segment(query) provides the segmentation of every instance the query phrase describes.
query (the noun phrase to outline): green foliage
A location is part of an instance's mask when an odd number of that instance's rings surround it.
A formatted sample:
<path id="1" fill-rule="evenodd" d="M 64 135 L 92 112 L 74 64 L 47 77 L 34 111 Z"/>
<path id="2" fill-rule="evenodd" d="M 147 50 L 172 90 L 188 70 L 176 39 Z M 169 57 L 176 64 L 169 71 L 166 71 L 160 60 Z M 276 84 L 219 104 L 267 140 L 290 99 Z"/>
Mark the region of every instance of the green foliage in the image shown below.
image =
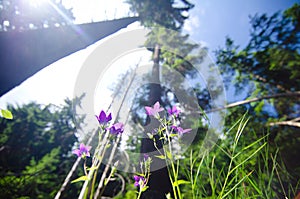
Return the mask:
<path id="1" fill-rule="evenodd" d="M 175 176 L 171 175 L 177 179 L 173 182 L 173 186 L 181 189 L 182 198 L 212 198 L 285 198 L 283 197 L 292 198 L 296 195 L 299 188 L 299 178 L 298 181 L 298 186 L 293 186 L 292 183 L 293 178 L 286 168 L 284 163 L 278 157 L 278 150 L 273 152 L 270 144 L 268 144 L 270 138 L 268 133 L 262 137 L 255 132 L 256 128 L 252 125 L 253 119 L 245 117 L 249 114 L 240 115 L 237 111 L 235 117 L 241 117 L 234 124 L 228 125 L 228 130 L 211 151 L 203 151 L 201 144 L 195 145 L 185 153 L 184 157 L 179 160 L 173 159 L 172 154 L 163 156 L 165 160 L 174 160 L 174 168 L 180 169 L 175 172 Z M 120 195 L 118 198 L 135 198 L 134 192 L 131 186 L 124 195 Z"/>
<path id="2" fill-rule="evenodd" d="M 181 0 L 177 1 L 171 0 L 157 0 L 154 2 L 150 0 L 127 0 L 126 2 L 131 5 L 131 11 L 138 14 L 139 18 L 143 25 L 147 27 L 151 27 L 157 25 L 157 24 L 166 28 L 173 29 L 173 30 L 180 29 L 183 25 L 184 21 L 188 18 L 187 12 L 195 6 L 186 0 Z"/>
<path id="3" fill-rule="evenodd" d="M 224 134 L 212 151 L 201 151 L 201 138 L 194 141 L 190 150 L 180 161 L 176 179 L 192 182 L 181 184 L 183 198 L 293 198 L 299 189 L 299 172 L 300 165 L 298 160 L 300 143 L 299 130 L 296 126 L 267 126 L 272 122 L 291 120 L 299 118 L 299 99 L 290 93 L 293 93 L 300 90 L 299 73 L 298 67 L 300 63 L 299 48 L 300 41 L 299 26 L 299 4 L 295 5 L 283 13 L 278 13 L 271 16 L 264 15 L 257 15 L 252 18 L 251 38 L 247 46 L 241 50 L 229 37 L 226 41 L 225 49 L 217 51 L 218 64 L 229 86 L 235 86 L 237 93 L 249 88 L 247 99 L 265 96 L 271 96 L 266 99 L 254 102 L 245 106 L 234 107 L 228 112 Z M 149 35 L 148 46 L 152 46 L 152 51 L 156 45 L 160 45 L 160 64 L 169 66 L 177 70 L 182 66 L 185 75 L 189 66 L 183 60 L 191 60 L 190 53 L 194 47 L 187 45 L 177 46 L 186 42 L 187 36 L 177 35 L 160 28 L 153 28 Z M 196 125 L 194 121 L 189 121 L 190 127 L 194 124 L 193 128 L 198 129 L 199 134 L 208 128 L 205 124 Z M 286 98 L 272 97 L 271 95 L 283 93 L 292 95 Z M 252 118 L 246 120 L 244 115 L 246 111 Z M 204 111 L 209 110 L 209 103 L 206 104 Z M 177 56 L 179 52 L 183 54 L 183 59 Z M 169 159 L 165 156 L 159 156 L 160 159 Z M 147 96 L 140 101 L 147 102 Z M 168 51 L 170 45 L 174 52 Z M 204 94 L 199 92 L 198 99 Z"/>
<path id="4" fill-rule="evenodd" d="M 201 83 L 195 84 L 200 77 L 199 72 L 195 66 L 200 66 L 207 53 L 207 49 L 199 45 L 189 41 L 189 35 L 182 35 L 180 32 L 167 29 L 163 27 L 154 27 L 148 35 L 145 45 L 148 49 L 154 53 L 155 46 L 159 46 L 159 62 L 160 66 L 159 73 L 162 78 L 162 82 L 159 88 L 152 85 L 151 84 L 143 85 L 143 88 L 139 89 L 133 103 L 132 109 L 134 120 L 142 121 L 139 113 L 144 111 L 144 106 L 149 105 L 149 98 L 154 99 L 153 93 L 160 98 L 155 100 L 162 102 L 160 103 L 165 107 L 172 107 L 173 103 L 178 103 L 177 94 L 182 93 L 187 94 L 184 99 L 180 101 L 190 101 L 187 99 L 194 99 L 194 95 L 197 95 L 198 102 L 203 109 L 207 109 L 210 105 L 210 94 L 207 89 L 205 89 Z M 192 110 L 191 104 L 181 104 L 181 106 Z M 191 83 L 187 89 L 187 82 Z M 154 73 L 151 74 L 155 77 Z M 152 78 L 150 76 L 146 78 Z M 145 123 L 144 121 L 139 123 Z"/>
<path id="5" fill-rule="evenodd" d="M 266 130 L 270 130 L 269 143 L 269 151 L 276 155 L 275 162 L 282 162 L 286 170 L 294 177 L 287 179 L 283 173 L 279 175 L 284 184 L 290 184 L 295 187 L 300 177 L 299 172 L 300 166 L 300 162 L 297 158 L 300 150 L 299 121 L 300 116 L 299 107 L 299 95 L 293 95 L 300 90 L 300 75 L 299 71 L 300 59 L 300 30 L 299 26 L 300 16 L 300 4 L 293 4 L 295 5 L 283 12 L 279 12 L 269 16 L 265 14 L 259 15 L 255 15 L 251 20 L 252 30 L 251 28 L 250 40 L 246 46 L 242 49 L 234 44 L 233 40 L 227 38 L 225 48 L 217 51 L 217 61 L 227 81 L 227 85 L 234 86 L 237 93 L 243 91 L 245 94 L 245 87 L 248 94 L 247 99 L 269 96 L 268 98 L 252 103 L 244 108 L 240 107 L 229 113 L 229 125 L 235 120 L 235 111 L 239 112 L 246 108 L 253 119 L 250 124 L 257 134 L 263 134 L 267 126 L 271 126 Z M 279 94 L 286 94 L 286 97 L 275 97 Z M 286 185 L 283 189 L 288 189 Z M 247 135 L 247 140 L 250 140 Z"/>
<path id="6" fill-rule="evenodd" d="M 192 172 L 185 172 L 192 183 L 192 187 L 187 186 L 186 189 L 186 198 L 275 198 L 281 198 L 284 196 L 291 198 L 296 195 L 297 187 L 288 187 L 289 193 L 285 192 L 285 187 L 280 186 L 279 180 L 282 176 L 278 173 L 285 173 L 285 175 L 289 175 L 277 158 L 278 152 L 273 153 L 270 149 L 270 145 L 267 143 L 270 137 L 266 136 L 259 138 L 249 123 L 246 127 L 247 120 L 242 118 L 231 127 L 224 138 L 220 140 L 213 150 L 208 153 L 194 151 L 190 153 L 190 160 L 185 162 Z M 193 195 L 187 191 L 192 188 Z M 248 141 L 250 136 L 253 141 Z"/>
<path id="7" fill-rule="evenodd" d="M 0 119 L 0 166 L 1 170 L 0 175 L 0 185 L 1 196 L 8 198 L 54 198 L 56 193 L 72 165 L 74 158 L 70 153 L 74 144 L 77 140 L 75 136 L 76 127 L 72 120 L 73 119 L 72 106 L 78 104 L 78 101 L 65 100 L 66 105 L 62 107 L 51 105 L 46 106 L 33 103 L 26 104 L 22 106 L 16 107 L 8 106 L 8 109 L 14 112 L 14 120 Z M 77 190 L 68 188 L 68 196 L 71 197 L 77 194 Z"/>
<path id="8" fill-rule="evenodd" d="M 134 185 L 132 184 L 128 184 L 126 187 L 126 193 L 122 194 L 119 195 L 114 198 L 115 199 L 131 199 L 136 198 L 137 192 L 135 189 Z"/>
<path id="9" fill-rule="evenodd" d="M 74 183 L 88 180 L 88 177 L 86 176 L 82 176 L 76 179 L 71 181 L 71 183 Z"/>
<path id="10" fill-rule="evenodd" d="M 13 119 L 13 115 L 12 114 L 9 110 L 4 110 L 0 109 L 1 111 L 2 117 L 3 117 L 7 119 Z"/>
<path id="11" fill-rule="evenodd" d="M 150 51 L 154 49 L 155 45 L 160 45 L 160 61 L 162 64 L 162 66 L 169 67 L 176 70 L 185 76 L 189 75 L 193 77 L 196 72 L 193 65 L 200 63 L 207 49 L 202 47 L 197 44 L 189 42 L 189 34 L 183 35 L 177 31 L 170 30 L 163 27 L 154 27 L 148 36 L 145 46 L 149 47 Z M 199 51 L 196 53 L 191 54 L 194 51 Z"/>
<path id="12" fill-rule="evenodd" d="M 22 173 L 23 176 L 27 176 L 26 178 L 26 182 L 29 186 L 30 183 L 30 189 L 27 191 L 31 193 L 30 195 L 31 197 L 42 198 L 46 198 L 50 196 L 50 197 L 54 198 L 55 195 L 57 190 L 52 188 L 57 187 L 57 175 L 54 175 L 57 170 L 57 165 L 59 165 L 60 161 L 59 155 L 60 151 L 60 147 L 56 148 L 55 148 L 48 153 L 44 156 L 37 162 L 33 157 L 30 162 L 30 163 Z M 39 193 L 38 195 L 32 194 L 34 193 Z"/>
<path id="13" fill-rule="evenodd" d="M 235 85 L 237 88 L 241 88 L 246 85 L 250 81 L 257 81 L 256 88 L 261 90 L 262 94 L 268 94 L 273 92 L 292 91 L 290 92 L 299 90 L 300 80 L 300 74 L 298 68 L 300 61 L 299 49 L 300 41 L 298 21 L 300 21 L 300 18 L 295 18 L 299 12 L 300 6 L 296 3 L 294 6 L 286 11 L 282 14 L 277 13 L 269 17 L 265 14 L 261 15 L 255 15 L 251 20 L 252 27 L 251 34 L 251 38 L 247 46 L 241 50 L 235 45 L 233 40 L 227 37 L 225 49 L 217 50 L 218 64 L 227 77 L 234 75 L 238 80 Z"/>

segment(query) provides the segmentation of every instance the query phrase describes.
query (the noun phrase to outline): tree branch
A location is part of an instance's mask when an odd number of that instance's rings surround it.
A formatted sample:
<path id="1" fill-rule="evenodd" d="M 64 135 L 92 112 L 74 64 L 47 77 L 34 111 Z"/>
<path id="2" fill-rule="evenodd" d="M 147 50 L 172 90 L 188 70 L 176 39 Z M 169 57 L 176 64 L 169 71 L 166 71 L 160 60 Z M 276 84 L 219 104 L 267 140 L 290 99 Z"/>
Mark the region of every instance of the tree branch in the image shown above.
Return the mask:
<path id="1" fill-rule="evenodd" d="M 254 78 L 258 79 L 256 80 L 263 82 L 261 83 L 269 84 L 274 86 L 278 89 L 287 93 L 291 93 L 291 91 L 290 91 L 284 87 L 282 85 L 270 82 L 269 82 L 264 78 L 258 75 L 254 75 Z"/>
<path id="2" fill-rule="evenodd" d="M 291 120 L 285 121 L 281 121 L 269 123 L 268 126 L 276 126 L 280 125 L 287 126 L 292 126 L 300 128 L 300 122 L 297 121 L 300 121 L 300 117 L 297 118 L 295 118 Z"/>
<path id="3" fill-rule="evenodd" d="M 223 107 L 213 109 L 206 111 L 205 112 L 205 113 L 209 113 L 218 111 L 226 109 L 231 108 L 242 105 L 258 101 L 266 99 L 278 98 L 285 97 L 293 97 L 300 96 L 300 91 L 295 91 L 297 92 L 286 93 L 282 93 L 271 95 L 259 97 L 251 99 L 239 101 L 239 102 L 232 103 L 227 105 Z"/>

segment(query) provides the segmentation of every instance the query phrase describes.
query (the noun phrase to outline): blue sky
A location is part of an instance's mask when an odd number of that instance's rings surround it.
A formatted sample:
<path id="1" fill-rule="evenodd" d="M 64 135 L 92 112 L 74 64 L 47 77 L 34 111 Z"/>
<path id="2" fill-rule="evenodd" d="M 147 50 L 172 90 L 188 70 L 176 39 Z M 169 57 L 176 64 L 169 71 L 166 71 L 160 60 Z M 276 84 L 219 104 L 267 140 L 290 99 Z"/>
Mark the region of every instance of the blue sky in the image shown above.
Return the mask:
<path id="1" fill-rule="evenodd" d="M 299 1 L 291 0 L 202 0 L 192 1 L 196 6 L 190 13 L 190 17 L 184 27 L 184 31 L 189 33 L 193 41 L 207 45 L 211 51 L 224 45 L 226 36 L 230 36 L 239 45 L 244 46 L 249 39 L 249 32 L 250 28 L 249 19 L 249 15 L 254 15 L 257 13 L 266 13 L 271 14 L 280 10 L 284 10 Z M 52 103 L 61 105 L 66 97 L 73 98 L 74 83 L 78 72 L 83 62 L 96 46 L 89 47 L 60 60 L 30 78 L 18 87 L 0 98 L 0 108 L 4 108 L 7 103 L 19 104 L 26 103 L 30 101 L 34 101 L 44 104 Z M 74 6 L 74 13 L 76 18 L 76 23 L 86 23 L 94 21 L 117 18 L 128 14 L 128 5 L 120 4 L 121 0 L 114 0 L 106 1 L 103 5 L 101 0 L 65 0 L 66 5 L 70 6 Z M 102 11 L 96 10 L 102 8 Z"/>
<path id="2" fill-rule="evenodd" d="M 226 36 L 230 36 L 236 43 L 242 46 L 246 45 L 249 39 L 249 31 L 251 27 L 249 23 L 249 15 L 253 16 L 257 13 L 266 13 L 270 15 L 278 11 L 287 9 L 295 3 L 300 1 L 292 0 L 196 0 L 192 1 L 196 5 L 190 14 L 190 21 L 187 22 L 187 26 L 190 26 L 190 36 L 196 41 L 202 41 L 206 43 L 211 50 L 224 46 Z"/>

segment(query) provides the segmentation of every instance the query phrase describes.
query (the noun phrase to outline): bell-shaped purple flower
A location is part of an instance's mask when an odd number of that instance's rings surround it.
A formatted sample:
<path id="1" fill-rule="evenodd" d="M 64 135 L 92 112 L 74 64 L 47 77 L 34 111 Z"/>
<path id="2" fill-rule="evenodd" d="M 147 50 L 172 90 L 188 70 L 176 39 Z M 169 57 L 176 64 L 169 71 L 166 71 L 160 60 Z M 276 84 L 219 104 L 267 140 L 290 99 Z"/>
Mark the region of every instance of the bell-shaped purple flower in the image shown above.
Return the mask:
<path id="1" fill-rule="evenodd" d="M 102 110 L 99 115 L 98 117 L 96 114 L 96 117 L 100 125 L 105 125 L 110 121 L 112 120 L 112 117 L 110 112 L 107 116 L 106 113 Z"/>
<path id="2" fill-rule="evenodd" d="M 122 134 L 124 130 L 124 124 L 122 123 L 115 123 L 115 124 L 108 128 L 108 130 L 109 130 L 111 134 L 116 135 Z"/>
<path id="3" fill-rule="evenodd" d="M 143 154 L 144 160 L 148 160 L 149 156 L 148 154 Z"/>
<path id="4" fill-rule="evenodd" d="M 173 107 L 167 110 L 170 116 L 175 115 L 177 118 L 178 116 L 181 111 L 176 108 L 178 107 L 174 106 Z"/>
<path id="5" fill-rule="evenodd" d="M 164 109 L 160 107 L 160 103 L 158 102 L 156 102 L 153 107 L 145 106 L 145 108 L 147 115 L 157 117 L 160 115 L 158 113 L 164 110 Z"/>
<path id="6" fill-rule="evenodd" d="M 137 186 L 144 187 L 146 184 L 146 179 L 144 177 L 136 175 L 134 175 L 134 179 L 135 181 L 134 186 L 139 187 Z"/>
<path id="7" fill-rule="evenodd" d="M 73 150 L 73 151 L 72 153 L 77 155 L 79 157 L 84 157 L 82 158 L 86 157 L 90 157 L 90 155 L 89 151 L 91 148 L 91 146 L 86 146 L 82 143 L 81 142 L 79 149 L 77 149 Z"/>
<path id="8" fill-rule="evenodd" d="M 190 129 L 183 129 L 183 128 L 178 126 L 172 125 L 171 128 L 180 135 L 182 135 L 191 131 L 193 129 L 188 128 Z"/>

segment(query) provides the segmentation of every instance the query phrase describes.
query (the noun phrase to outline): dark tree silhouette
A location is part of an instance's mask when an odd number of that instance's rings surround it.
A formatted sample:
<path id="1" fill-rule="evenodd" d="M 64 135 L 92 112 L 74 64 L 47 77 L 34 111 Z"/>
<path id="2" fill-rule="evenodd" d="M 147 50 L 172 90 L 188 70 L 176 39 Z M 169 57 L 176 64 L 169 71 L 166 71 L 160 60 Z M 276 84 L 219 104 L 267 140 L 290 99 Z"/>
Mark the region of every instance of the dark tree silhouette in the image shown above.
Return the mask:
<path id="1" fill-rule="evenodd" d="M 171 29 L 175 30 L 179 30 L 183 26 L 184 22 L 188 17 L 188 11 L 195 6 L 186 0 L 180 0 L 176 1 L 172 0 L 156 0 L 155 2 L 150 0 L 129 0 L 127 1 L 131 6 L 131 11 L 138 14 L 143 25 L 150 27 L 156 24 Z"/>
<path id="2" fill-rule="evenodd" d="M 72 148 L 77 139 L 75 136 L 75 130 L 80 127 L 73 123 L 74 116 L 72 110 L 74 106 L 78 105 L 80 99 L 70 100 L 67 99 L 64 106 L 60 107 L 52 105 L 42 105 L 34 103 L 30 103 L 19 107 L 7 106 L 14 113 L 14 120 L 6 120 L 0 117 L 0 134 L 1 138 L 0 143 L 0 179 L 0 185 L 1 197 L 8 198 L 18 198 L 22 197 L 35 198 L 53 198 L 57 191 L 66 174 L 70 168 L 74 157 L 71 153 Z M 74 187 L 69 190 L 69 197 L 76 197 L 78 190 Z M 79 122 L 84 118 L 77 118 Z"/>

